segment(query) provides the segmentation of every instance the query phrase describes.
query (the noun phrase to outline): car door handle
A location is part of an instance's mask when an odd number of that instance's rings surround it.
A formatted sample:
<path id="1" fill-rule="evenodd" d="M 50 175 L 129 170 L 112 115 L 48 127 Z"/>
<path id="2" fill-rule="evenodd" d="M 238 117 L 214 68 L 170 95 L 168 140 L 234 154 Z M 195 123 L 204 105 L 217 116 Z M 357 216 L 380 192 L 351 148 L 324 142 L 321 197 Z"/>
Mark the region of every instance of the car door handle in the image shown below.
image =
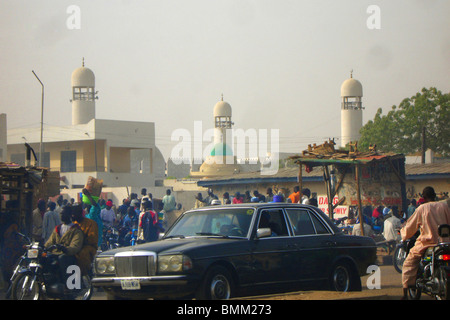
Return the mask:
<path id="1" fill-rule="evenodd" d="M 326 241 L 325 244 L 327 246 L 335 246 L 338 244 L 334 241 Z"/>

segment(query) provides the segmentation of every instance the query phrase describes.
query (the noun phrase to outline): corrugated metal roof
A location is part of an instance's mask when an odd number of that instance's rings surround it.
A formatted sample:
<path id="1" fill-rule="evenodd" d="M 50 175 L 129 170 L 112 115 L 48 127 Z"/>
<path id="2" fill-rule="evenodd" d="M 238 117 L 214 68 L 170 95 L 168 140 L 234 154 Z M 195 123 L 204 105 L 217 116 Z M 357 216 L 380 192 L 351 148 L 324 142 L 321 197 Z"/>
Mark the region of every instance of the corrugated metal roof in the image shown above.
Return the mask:
<path id="1" fill-rule="evenodd" d="M 409 164 L 405 165 L 406 173 L 408 175 L 419 175 L 440 174 L 445 174 L 450 175 L 450 162 L 443 162 L 445 163 L 441 163 L 419 164 Z"/>

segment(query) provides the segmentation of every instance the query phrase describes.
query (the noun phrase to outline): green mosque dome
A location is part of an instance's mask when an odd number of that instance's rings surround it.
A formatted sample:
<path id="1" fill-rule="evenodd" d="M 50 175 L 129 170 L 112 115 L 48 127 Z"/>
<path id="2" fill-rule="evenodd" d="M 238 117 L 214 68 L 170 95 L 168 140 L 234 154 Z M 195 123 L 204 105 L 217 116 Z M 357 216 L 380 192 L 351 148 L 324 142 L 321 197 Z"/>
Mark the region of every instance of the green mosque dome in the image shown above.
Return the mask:
<path id="1" fill-rule="evenodd" d="M 233 154 L 233 152 L 231 148 L 227 145 L 223 143 L 217 143 L 213 148 L 210 154 L 212 156 L 232 156 Z"/>

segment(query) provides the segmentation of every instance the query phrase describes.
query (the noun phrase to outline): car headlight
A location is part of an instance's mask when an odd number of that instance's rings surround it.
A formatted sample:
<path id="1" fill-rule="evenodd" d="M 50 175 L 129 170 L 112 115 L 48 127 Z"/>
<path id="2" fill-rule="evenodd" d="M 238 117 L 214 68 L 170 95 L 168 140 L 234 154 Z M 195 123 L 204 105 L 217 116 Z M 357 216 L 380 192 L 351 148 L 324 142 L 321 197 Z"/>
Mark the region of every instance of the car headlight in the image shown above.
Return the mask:
<path id="1" fill-rule="evenodd" d="M 114 257 L 97 257 L 95 261 L 95 268 L 97 273 L 100 274 L 114 274 L 115 272 Z"/>
<path id="2" fill-rule="evenodd" d="M 167 272 L 179 272 L 188 270 L 192 269 L 192 263 L 191 259 L 187 256 L 179 254 L 180 255 L 168 255 L 158 256 L 158 271 L 162 273 Z"/>

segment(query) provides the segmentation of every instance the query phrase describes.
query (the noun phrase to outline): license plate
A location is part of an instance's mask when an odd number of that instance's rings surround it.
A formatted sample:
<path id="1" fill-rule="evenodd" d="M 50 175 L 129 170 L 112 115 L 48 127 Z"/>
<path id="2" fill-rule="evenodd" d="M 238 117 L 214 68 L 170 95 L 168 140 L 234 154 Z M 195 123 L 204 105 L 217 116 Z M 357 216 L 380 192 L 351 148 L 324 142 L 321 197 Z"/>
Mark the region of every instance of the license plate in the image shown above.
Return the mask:
<path id="1" fill-rule="evenodd" d="M 28 258 L 33 259 L 38 257 L 38 249 L 28 249 L 27 256 Z"/>
<path id="2" fill-rule="evenodd" d="M 139 280 L 121 280 L 121 286 L 123 290 L 140 290 L 140 284 Z"/>

